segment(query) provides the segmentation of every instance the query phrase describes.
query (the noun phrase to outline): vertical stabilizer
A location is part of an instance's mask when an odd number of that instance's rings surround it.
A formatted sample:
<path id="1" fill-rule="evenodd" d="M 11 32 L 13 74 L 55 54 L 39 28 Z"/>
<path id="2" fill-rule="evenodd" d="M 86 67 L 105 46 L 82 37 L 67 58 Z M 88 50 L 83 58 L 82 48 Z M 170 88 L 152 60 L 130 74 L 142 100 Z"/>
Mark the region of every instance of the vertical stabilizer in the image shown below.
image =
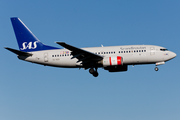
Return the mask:
<path id="1" fill-rule="evenodd" d="M 20 51 L 29 52 L 36 51 L 45 50 L 58 49 L 60 48 L 57 48 L 45 45 L 38 40 L 38 39 L 28 28 L 19 18 L 15 17 L 11 18 L 12 25 L 15 33 L 19 48 Z"/>

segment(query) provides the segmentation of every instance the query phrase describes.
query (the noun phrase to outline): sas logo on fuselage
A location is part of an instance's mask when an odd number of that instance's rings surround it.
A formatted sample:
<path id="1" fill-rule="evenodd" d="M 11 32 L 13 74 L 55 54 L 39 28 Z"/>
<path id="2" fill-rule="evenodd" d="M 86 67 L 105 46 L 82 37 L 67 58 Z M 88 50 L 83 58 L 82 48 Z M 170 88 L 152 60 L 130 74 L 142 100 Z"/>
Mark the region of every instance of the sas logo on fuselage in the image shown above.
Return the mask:
<path id="1" fill-rule="evenodd" d="M 37 48 L 37 43 L 38 41 L 33 42 L 35 43 L 29 42 L 30 43 L 25 42 L 21 45 L 24 47 L 19 49 L 23 50 L 28 49 L 33 49 Z M 33 45 L 32 46 L 32 44 L 33 44 Z"/>

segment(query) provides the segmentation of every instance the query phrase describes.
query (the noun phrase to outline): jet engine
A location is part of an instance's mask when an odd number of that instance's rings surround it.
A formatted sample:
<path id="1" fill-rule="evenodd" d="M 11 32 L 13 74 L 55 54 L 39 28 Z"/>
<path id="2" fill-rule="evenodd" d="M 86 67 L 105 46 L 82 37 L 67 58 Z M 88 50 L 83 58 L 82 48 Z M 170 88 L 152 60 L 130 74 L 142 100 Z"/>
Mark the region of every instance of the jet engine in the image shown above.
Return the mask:
<path id="1" fill-rule="evenodd" d="M 124 65 L 120 66 L 110 66 L 104 67 L 104 69 L 109 71 L 110 72 L 118 72 L 127 71 L 128 69 L 127 65 Z"/>
<path id="2" fill-rule="evenodd" d="M 114 56 L 110 57 L 105 57 L 101 62 L 103 66 L 103 67 L 112 66 L 117 66 L 121 65 L 122 67 L 123 63 L 123 58 L 120 56 Z"/>
<path id="3" fill-rule="evenodd" d="M 114 72 L 127 71 L 127 65 L 123 65 L 123 58 L 120 56 L 113 56 L 109 57 L 105 57 L 101 62 L 105 70 L 108 70 L 110 72 Z"/>

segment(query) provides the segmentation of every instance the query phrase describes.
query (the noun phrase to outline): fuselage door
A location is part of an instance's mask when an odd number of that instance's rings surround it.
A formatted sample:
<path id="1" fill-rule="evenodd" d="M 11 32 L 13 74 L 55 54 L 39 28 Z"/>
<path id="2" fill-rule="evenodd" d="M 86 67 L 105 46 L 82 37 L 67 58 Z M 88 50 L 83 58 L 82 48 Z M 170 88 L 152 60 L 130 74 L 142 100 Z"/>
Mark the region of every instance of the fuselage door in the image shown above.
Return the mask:
<path id="1" fill-rule="evenodd" d="M 44 62 L 48 62 L 48 53 L 44 53 Z"/>
<path id="2" fill-rule="evenodd" d="M 155 55 L 155 48 L 154 47 L 150 47 L 150 55 Z"/>

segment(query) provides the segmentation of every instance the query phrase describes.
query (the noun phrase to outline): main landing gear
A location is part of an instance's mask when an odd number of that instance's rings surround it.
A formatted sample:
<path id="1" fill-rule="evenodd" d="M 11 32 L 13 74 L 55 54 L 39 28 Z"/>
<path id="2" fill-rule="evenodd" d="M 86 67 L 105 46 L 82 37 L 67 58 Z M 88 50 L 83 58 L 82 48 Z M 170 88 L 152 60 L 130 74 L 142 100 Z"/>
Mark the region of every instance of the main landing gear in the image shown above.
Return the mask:
<path id="1" fill-rule="evenodd" d="M 93 75 L 95 77 L 99 76 L 98 75 L 97 68 L 93 69 L 95 68 L 90 68 L 89 71 L 89 73 Z"/>

